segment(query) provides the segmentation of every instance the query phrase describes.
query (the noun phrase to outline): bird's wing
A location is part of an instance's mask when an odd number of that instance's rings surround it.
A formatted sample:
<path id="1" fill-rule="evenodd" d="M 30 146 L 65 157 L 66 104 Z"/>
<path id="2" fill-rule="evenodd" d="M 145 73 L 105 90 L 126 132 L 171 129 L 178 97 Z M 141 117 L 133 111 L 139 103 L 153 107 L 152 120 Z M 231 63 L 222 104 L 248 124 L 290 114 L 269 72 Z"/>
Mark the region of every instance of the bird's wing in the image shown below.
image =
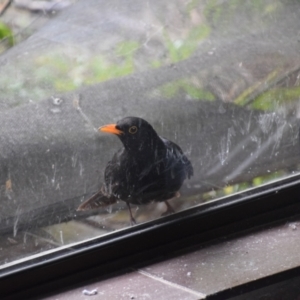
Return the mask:
<path id="1" fill-rule="evenodd" d="M 193 168 L 191 163 L 182 150 L 177 144 L 165 138 L 161 138 L 165 144 L 167 149 L 167 156 L 169 159 L 170 164 L 170 168 L 174 167 L 179 164 L 183 167 L 185 173 L 185 177 L 189 178 L 194 175 L 193 174 Z"/>
<path id="2" fill-rule="evenodd" d="M 77 209 L 79 211 L 83 211 L 103 207 L 115 203 L 117 199 L 113 196 L 116 194 L 114 190 L 118 187 L 118 181 L 119 181 L 117 177 L 120 172 L 120 167 L 119 160 L 122 153 L 123 149 L 120 149 L 113 157 L 111 161 L 109 161 L 106 167 L 104 177 L 105 183 L 101 190 L 88 199 L 83 202 Z"/>
<path id="3" fill-rule="evenodd" d="M 125 149 L 121 148 L 120 150 L 115 153 L 111 161 L 108 162 L 104 173 L 104 179 L 105 183 L 103 189 L 104 193 L 110 196 L 120 196 L 125 183 L 126 182 L 125 177 L 127 173 L 127 172 L 123 171 L 126 170 L 126 166 L 124 162 L 126 163 L 126 159 L 123 157 Z"/>

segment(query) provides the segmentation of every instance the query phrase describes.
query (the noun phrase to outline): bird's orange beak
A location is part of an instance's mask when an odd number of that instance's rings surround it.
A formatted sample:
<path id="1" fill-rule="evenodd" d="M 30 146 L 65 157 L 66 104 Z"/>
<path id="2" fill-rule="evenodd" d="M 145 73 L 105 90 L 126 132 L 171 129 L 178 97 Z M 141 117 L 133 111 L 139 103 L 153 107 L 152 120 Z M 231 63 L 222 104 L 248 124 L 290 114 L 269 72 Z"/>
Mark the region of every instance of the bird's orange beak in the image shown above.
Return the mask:
<path id="1" fill-rule="evenodd" d="M 107 124 L 109 125 L 100 126 L 98 130 L 100 131 L 109 133 L 119 135 L 123 134 L 124 132 L 116 128 L 116 124 Z"/>

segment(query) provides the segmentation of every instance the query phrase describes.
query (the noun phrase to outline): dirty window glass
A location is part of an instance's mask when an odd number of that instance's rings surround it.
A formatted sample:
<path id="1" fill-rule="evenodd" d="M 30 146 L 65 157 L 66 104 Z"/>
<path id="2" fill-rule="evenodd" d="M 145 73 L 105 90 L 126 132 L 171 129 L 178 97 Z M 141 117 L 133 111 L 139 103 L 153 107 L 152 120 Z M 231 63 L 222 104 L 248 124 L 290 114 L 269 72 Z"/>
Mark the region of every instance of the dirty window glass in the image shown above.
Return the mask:
<path id="1" fill-rule="evenodd" d="M 298 129 L 300 86 L 300 2 L 291 0 L 253 1 L 142 1 L 134 0 L 90 1 L 62 1 L 49 7 L 43 2 L 31 1 L 21 6 L 20 2 L 1 1 L 0 41 L 0 206 L 0 265 L 4 268 L 6 264 L 31 255 L 112 232 L 133 225 L 156 219 L 167 213 L 177 212 L 203 203 L 297 173 L 299 169 L 299 152 Z M 124 143 L 126 150 L 112 157 Z M 149 123 L 134 119 L 123 119 L 128 116 L 142 118 Z M 87 205 L 82 204 L 91 197 L 95 199 Z M 127 202 L 132 209 L 130 218 Z"/>

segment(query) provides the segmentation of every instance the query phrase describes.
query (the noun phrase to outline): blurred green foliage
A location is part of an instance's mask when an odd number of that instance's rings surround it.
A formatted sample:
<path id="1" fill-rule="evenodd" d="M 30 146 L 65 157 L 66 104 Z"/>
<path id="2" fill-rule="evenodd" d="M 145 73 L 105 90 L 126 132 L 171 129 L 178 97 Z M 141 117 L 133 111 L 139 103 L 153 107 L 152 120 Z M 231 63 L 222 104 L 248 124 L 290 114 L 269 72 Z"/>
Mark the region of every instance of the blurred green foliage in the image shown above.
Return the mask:
<path id="1" fill-rule="evenodd" d="M 208 23 L 213 27 L 220 27 L 226 29 L 231 20 L 237 17 L 236 11 L 240 11 L 238 12 L 247 11 L 247 16 L 251 17 L 249 21 L 252 22 L 258 22 L 262 25 L 270 19 L 274 18 L 274 14 L 280 5 L 280 1 L 266 0 L 247 0 L 243 1 L 237 0 L 230 0 L 222 2 L 221 4 L 219 0 L 209 0 L 205 7 L 204 14 Z M 245 22 L 240 24 L 246 26 L 244 29 L 247 29 L 247 22 Z"/>
<path id="2" fill-rule="evenodd" d="M 269 182 L 275 181 L 289 174 L 282 170 L 280 171 L 272 172 L 272 173 L 265 175 L 256 177 L 252 179 L 252 181 L 247 182 L 243 182 L 236 184 L 232 185 L 228 185 L 222 188 L 218 188 L 214 189 L 211 191 L 203 194 L 202 197 L 204 201 L 209 201 L 218 198 L 226 196 L 239 192 L 268 183 Z"/>
<path id="3" fill-rule="evenodd" d="M 194 53 L 197 48 L 199 42 L 207 37 L 210 33 L 210 29 L 207 25 L 203 24 L 190 29 L 188 34 L 186 38 L 182 40 L 171 41 L 170 37 L 166 31 L 164 31 L 164 39 L 165 45 L 168 51 L 168 55 L 171 62 L 175 63 L 181 60 L 187 59 Z"/>
<path id="4" fill-rule="evenodd" d="M 9 96 L 27 97 L 34 101 L 49 96 L 49 89 L 59 93 L 74 90 L 82 86 L 94 84 L 115 78 L 128 75 L 136 71 L 137 58 L 136 53 L 143 47 L 141 43 L 134 40 L 128 40 L 117 43 L 112 51 L 108 53 L 102 53 L 94 56 L 86 55 L 70 55 L 60 51 L 56 51 L 46 52 L 44 55 L 37 57 L 33 64 L 35 65 L 34 74 L 23 72 L 24 78 L 20 76 L 17 82 L 13 84 L 4 78 L 0 79 L 0 88 L 3 87 L 3 91 Z M 167 31 L 164 31 L 161 42 L 165 47 L 166 51 L 166 55 L 160 59 L 149 60 L 148 65 L 153 68 L 157 68 L 168 63 L 175 63 L 179 61 L 190 57 L 196 50 L 199 42 L 204 39 L 209 35 L 210 31 L 209 27 L 205 25 L 198 25 L 189 29 L 181 40 L 172 41 Z M 210 93 L 185 80 L 172 83 L 161 88 L 162 94 L 169 98 L 173 96 L 179 91 L 183 91 L 193 99 L 200 99 L 213 100 L 214 96 Z"/>
<path id="5" fill-rule="evenodd" d="M 0 41 L 6 40 L 9 47 L 13 46 L 14 44 L 13 32 L 12 31 L 7 25 L 0 21 Z"/>
<path id="6" fill-rule="evenodd" d="M 281 87 L 280 88 L 276 87 L 265 92 L 256 97 L 252 103 L 251 102 L 251 107 L 254 109 L 267 110 L 272 111 L 276 111 L 280 106 L 284 106 L 295 103 L 298 103 L 300 98 L 300 86 L 295 86 L 297 87 L 291 87 L 287 88 Z"/>
<path id="7" fill-rule="evenodd" d="M 278 108 L 283 107 L 292 107 L 296 105 L 299 101 L 300 97 L 300 87 L 296 81 L 293 86 L 277 85 L 278 79 L 285 79 L 285 77 L 281 77 L 283 72 L 279 69 L 270 72 L 263 80 L 257 82 L 253 85 L 244 90 L 233 102 L 237 104 L 242 106 L 246 106 L 252 109 L 256 109 L 266 111 L 278 111 Z"/>
<path id="8" fill-rule="evenodd" d="M 169 98 L 171 99 L 179 96 L 189 96 L 191 100 L 192 99 L 196 99 L 210 101 L 216 100 L 215 99 L 214 95 L 200 86 L 199 83 L 193 83 L 193 80 L 187 79 L 182 79 L 180 80 L 174 81 L 170 83 L 168 83 L 162 86 L 158 89 L 159 94 L 165 98 Z"/>
<path id="9" fill-rule="evenodd" d="M 73 90 L 85 85 L 96 84 L 100 82 L 130 74 L 145 67 L 158 68 L 170 63 L 175 63 L 191 57 L 197 50 L 199 43 L 209 37 L 213 28 L 217 27 L 226 29 L 234 18 L 238 16 L 240 12 L 247 11 L 247 16 L 251 16 L 253 22 L 260 20 L 264 21 L 269 15 L 273 16 L 280 2 L 268 0 L 247 0 L 243 1 L 235 0 L 222 1 L 214 0 L 207 0 L 204 6 L 201 0 L 190 0 L 177 10 L 183 15 L 183 27 L 175 29 L 164 25 L 160 34 L 153 34 L 156 40 L 164 49 L 165 54 L 158 56 L 154 55 L 142 61 L 143 67 L 139 68 L 139 60 L 143 51 L 143 41 L 138 40 L 124 40 L 114 45 L 110 52 L 102 52 L 96 55 L 72 55 L 64 55 L 63 51 L 49 51 L 32 62 L 34 68 L 25 66 L 15 79 L 14 72 L 8 73 L 8 77 L 14 78 L 13 82 L 5 78 L 0 78 L 0 88 L 4 97 L 38 100 L 48 96 L 50 91 L 59 93 Z M 161 95 L 168 98 L 178 95 L 182 96 L 186 95 L 192 99 L 214 100 L 216 97 L 199 82 L 195 83 L 190 77 L 182 80 L 166 84 L 158 89 Z M 11 46 L 14 42 L 12 33 L 6 25 L 0 22 L 0 37 L 8 40 Z M 264 109 L 272 105 L 271 101 L 262 100 L 263 105 L 259 104 L 261 100 L 257 98 L 253 103 L 253 107 Z M 153 22 L 156 26 L 163 25 L 157 18 L 158 25 Z M 265 95 L 266 99 L 272 95 Z"/>
<path id="10" fill-rule="evenodd" d="M 71 91 L 80 87 L 80 86 L 94 84 L 111 79 L 131 74 L 134 70 L 134 55 L 139 46 L 138 42 L 132 41 L 118 43 L 111 58 L 104 55 L 98 55 L 91 58 L 87 56 L 77 57 L 75 61 L 72 61 L 69 56 L 56 53 L 40 57 L 36 61 L 37 69 L 36 78 L 39 83 L 53 85 L 56 91 L 61 92 Z"/>

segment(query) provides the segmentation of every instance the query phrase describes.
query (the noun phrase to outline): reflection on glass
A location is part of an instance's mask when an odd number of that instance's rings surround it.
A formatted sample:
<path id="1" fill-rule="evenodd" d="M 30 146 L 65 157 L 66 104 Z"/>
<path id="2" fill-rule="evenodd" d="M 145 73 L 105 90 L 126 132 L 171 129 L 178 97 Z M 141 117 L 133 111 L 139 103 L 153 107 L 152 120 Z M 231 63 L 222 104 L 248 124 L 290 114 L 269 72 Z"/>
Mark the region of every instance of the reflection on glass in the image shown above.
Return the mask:
<path id="1" fill-rule="evenodd" d="M 47 15 L 40 16 L 43 22 L 32 22 L 37 16 L 27 11 L 17 11 L 13 5 L 6 10 L 0 23 L 1 52 L 0 61 L 0 123 L 1 127 L 0 144 L 0 213 L 1 249 L 0 264 L 4 267 L 20 258 L 108 233 L 130 225 L 126 203 L 116 198 L 95 209 L 80 211 L 76 210 L 84 201 L 99 191 L 104 181 L 104 168 L 121 145 L 118 139 L 99 132 L 97 128 L 105 124 L 114 123 L 128 116 L 135 116 L 147 120 L 159 135 L 179 145 L 183 152 L 183 164 L 190 160 L 194 170 L 194 176 L 183 182 L 179 197 L 175 197 L 179 184 L 170 193 L 170 205 L 177 212 L 211 200 L 290 175 L 298 171 L 299 152 L 298 129 L 300 86 L 299 17 L 300 3 L 292 0 L 284 1 L 159 1 L 148 3 L 135 0 L 125 2 L 120 0 L 116 4 L 80 1 L 47 19 Z M 167 207 L 163 202 L 136 205 L 131 203 L 132 219 L 139 223 L 159 218 Z M 26 14 L 29 22 L 23 26 L 31 29 L 30 37 L 10 39 L 15 27 L 9 21 L 12 13 Z M 184 168 L 182 178 L 190 177 L 192 171 Z"/>

